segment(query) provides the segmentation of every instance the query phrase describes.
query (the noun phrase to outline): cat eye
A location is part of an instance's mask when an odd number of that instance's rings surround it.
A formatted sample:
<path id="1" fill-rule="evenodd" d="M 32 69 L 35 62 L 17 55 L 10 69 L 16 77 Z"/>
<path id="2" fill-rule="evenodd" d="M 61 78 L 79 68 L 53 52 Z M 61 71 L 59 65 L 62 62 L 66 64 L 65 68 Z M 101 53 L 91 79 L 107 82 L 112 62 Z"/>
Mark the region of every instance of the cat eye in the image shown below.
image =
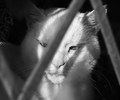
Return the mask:
<path id="1" fill-rule="evenodd" d="M 71 46 L 68 51 L 69 52 L 71 50 L 76 50 L 80 47 L 78 46 Z"/>
<path id="2" fill-rule="evenodd" d="M 46 47 L 47 47 L 47 43 L 44 43 L 37 39 L 37 40 L 41 46 Z"/>
<path id="3" fill-rule="evenodd" d="M 85 43 L 80 43 L 82 44 L 78 44 L 77 46 L 71 46 L 68 51 L 69 52 L 71 50 L 77 50 L 85 45 L 83 44 Z"/>
<path id="4" fill-rule="evenodd" d="M 44 47 L 47 47 L 47 43 L 41 43 L 40 41 L 40 45 Z"/>
<path id="5" fill-rule="evenodd" d="M 43 48 L 44 47 L 47 47 L 47 43 L 42 43 Z"/>
<path id="6" fill-rule="evenodd" d="M 68 49 L 73 50 L 74 50 L 78 49 L 78 46 L 72 46 Z"/>

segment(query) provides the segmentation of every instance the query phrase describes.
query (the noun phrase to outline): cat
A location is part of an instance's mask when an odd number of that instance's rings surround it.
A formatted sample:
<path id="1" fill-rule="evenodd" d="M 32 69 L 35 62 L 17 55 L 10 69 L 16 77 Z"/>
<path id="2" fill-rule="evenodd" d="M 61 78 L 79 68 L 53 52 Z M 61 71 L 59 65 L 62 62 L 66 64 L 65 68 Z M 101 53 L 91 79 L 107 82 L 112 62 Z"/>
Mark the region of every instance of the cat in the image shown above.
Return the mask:
<path id="1" fill-rule="evenodd" d="M 41 82 L 38 88 L 38 93 L 36 93 L 40 96 L 33 96 L 33 100 L 38 98 L 39 97 L 44 100 L 58 100 L 62 99 L 67 100 L 86 100 L 90 99 L 92 89 L 90 85 L 90 73 L 95 65 L 100 54 L 100 50 L 99 43 L 97 37 L 97 33 L 100 29 L 100 27 L 96 19 L 95 13 L 94 10 L 90 12 L 82 13 L 78 12 L 73 20 L 64 37 L 57 51 L 52 60 L 50 65 L 45 71 L 45 73 Z M 20 46 L 15 46 L 11 44 L 7 43 L 3 43 L 1 48 L 2 48 L 4 54 L 8 60 L 10 66 L 12 70 L 25 80 L 28 78 L 31 72 L 38 61 L 39 60 L 41 60 L 44 53 L 49 45 L 49 44 L 54 37 L 56 33 L 55 31 L 59 26 L 60 19 L 66 14 L 67 10 L 67 9 L 64 8 L 52 9 L 45 11 L 39 9 L 34 5 L 30 3 L 30 8 L 26 10 L 25 9 L 24 17 L 26 18 L 27 26 L 28 24 L 28 29 L 27 34 L 24 39 Z M 12 53 L 12 55 L 14 59 L 10 59 Z"/>
<path id="2" fill-rule="evenodd" d="M 50 65 L 46 70 L 41 83 L 38 90 L 41 96 L 44 100 L 53 100 L 60 99 L 64 94 L 65 98 L 61 99 L 68 100 L 76 100 L 81 98 L 85 98 L 89 94 L 85 91 L 89 91 L 89 85 L 87 81 L 89 81 L 89 75 L 91 70 L 96 63 L 96 62 L 99 57 L 100 52 L 99 45 L 97 38 L 97 32 L 98 32 L 100 28 L 95 16 L 94 11 L 93 9 L 93 11 L 86 13 L 77 13 L 77 14 L 66 33 L 57 51 L 52 60 Z M 40 16 L 37 20 L 37 22 L 32 27 L 23 41 L 21 46 L 22 48 L 22 57 L 27 67 L 29 65 L 28 70 L 29 70 L 33 68 L 35 64 L 38 60 L 42 59 L 42 56 L 47 48 L 47 47 L 55 35 L 55 31 L 57 28 L 61 19 L 67 11 L 67 9 L 61 8 L 54 10 L 50 10 L 50 12 L 47 16 L 42 13 L 42 21 L 39 21 L 38 20 L 40 20 Z M 85 92 L 84 97 L 75 94 L 75 95 L 71 96 L 68 92 L 70 88 L 71 89 L 83 94 Z M 82 87 L 82 85 L 78 84 L 78 83 L 84 83 L 85 87 L 87 87 L 84 91 L 80 89 L 78 91 L 73 85 L 71 86 L 72 82 L 74 85 L 76 82 L 78 85 L 75 86 Z M 79 77 L 74 73 L 76 72 L 84 76 L 83 79 L 79 79 Z M 78 67 L 81 67 L 79 71 L 75 69 L 75 72 L 74 72 L 73 73 L 73 69 Z M 25 72 L 24 70 L 24 75 L 29 76 L 28 73 L 27 68 Z M 72 80 L 70 83 L 63 80 L 67 80 L 66 76 L 67 78 L 68 76 L 68 80 Z M 75 60 L 74 64 L 73 62 L 73 67 L 71 68 L 73 60 Z M 82 72 L 84 68 L 82 67 L 85 67 L 85 71 L 83 74 Z M 75 75 L 75 77 L 78 77 L 75 81 L 73 76 Z M 69 96 L 68 95 L 69 99 L 66 98 L 67 92 Z M 64 93 L 60 92 L 63 91 L 65 90 L 67 91 Z M 66 87 L 66 83 L 67 85 L 69 87 Z M 75 96 L 77 98 L 72 98 Z M 60 94 L 62 95 L 60 97 L 59 93 Z"/>

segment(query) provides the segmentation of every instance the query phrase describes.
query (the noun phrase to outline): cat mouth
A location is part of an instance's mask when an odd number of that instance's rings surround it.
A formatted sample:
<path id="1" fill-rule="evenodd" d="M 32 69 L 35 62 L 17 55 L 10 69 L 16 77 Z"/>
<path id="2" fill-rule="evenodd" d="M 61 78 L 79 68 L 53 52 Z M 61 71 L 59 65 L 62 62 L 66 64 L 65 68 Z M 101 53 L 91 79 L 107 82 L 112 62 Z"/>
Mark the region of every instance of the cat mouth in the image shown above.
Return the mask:
<path id="1" fill-rule="evenodd" d="M 52 83 L 55 84 L 61 84 L 63 82 L 65 77 L 62 75 L 57 75 L 59 74 L 56 75 L 46 74 L 46 78 Z"/>

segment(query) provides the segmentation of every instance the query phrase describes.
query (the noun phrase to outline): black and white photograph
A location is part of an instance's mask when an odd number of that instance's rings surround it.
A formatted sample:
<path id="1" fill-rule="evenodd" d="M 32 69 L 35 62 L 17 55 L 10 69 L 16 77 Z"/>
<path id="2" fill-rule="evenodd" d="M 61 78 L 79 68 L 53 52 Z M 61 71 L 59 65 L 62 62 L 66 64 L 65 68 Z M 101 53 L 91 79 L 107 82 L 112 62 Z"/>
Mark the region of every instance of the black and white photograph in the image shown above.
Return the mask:
<path id="1" fill-rule="evenodd" d="M 119 0 L 0 0 L 0 100 L 120 100 L 120 35 L 120 4 Z"/>

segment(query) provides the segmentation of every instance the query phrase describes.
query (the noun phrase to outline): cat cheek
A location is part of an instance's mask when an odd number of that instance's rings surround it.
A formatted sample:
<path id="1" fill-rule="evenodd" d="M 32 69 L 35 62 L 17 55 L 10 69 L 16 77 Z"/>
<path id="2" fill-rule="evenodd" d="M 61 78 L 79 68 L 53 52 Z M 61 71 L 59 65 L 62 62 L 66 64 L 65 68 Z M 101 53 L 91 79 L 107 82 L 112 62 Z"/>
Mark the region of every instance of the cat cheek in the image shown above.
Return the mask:
<path id="1" fill-rule="evenodd" d="M 74 56 L 75 52 L 75 50 L 71 50 L 68 54 L 68 58 L 70 58 Z"/>

